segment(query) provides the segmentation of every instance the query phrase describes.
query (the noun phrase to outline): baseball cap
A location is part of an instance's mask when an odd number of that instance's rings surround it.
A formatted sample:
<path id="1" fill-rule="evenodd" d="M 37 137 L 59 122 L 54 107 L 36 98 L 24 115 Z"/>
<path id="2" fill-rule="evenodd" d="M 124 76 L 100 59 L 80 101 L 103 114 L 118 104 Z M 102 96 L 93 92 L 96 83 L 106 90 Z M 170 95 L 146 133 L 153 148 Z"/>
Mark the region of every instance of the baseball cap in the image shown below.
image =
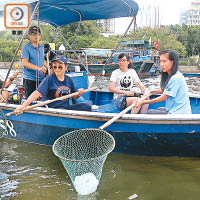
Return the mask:
<path id="1" fill-rule="evenodd" d="M 31 26 L 29 29 L 28 33 L 31 34 L 29 33 L 36 32 L 41 33 L 40 28 L 36 26 Z"/>
<path id="2" fill-rule="evenodd" d="M 68 61 L 67 58 L 63 55 L 55 55 L 53 59 L 52 58 L 52 63 L 54 61 L 58 61 L 62 63 L 69 63 L 69 59 Z"/>

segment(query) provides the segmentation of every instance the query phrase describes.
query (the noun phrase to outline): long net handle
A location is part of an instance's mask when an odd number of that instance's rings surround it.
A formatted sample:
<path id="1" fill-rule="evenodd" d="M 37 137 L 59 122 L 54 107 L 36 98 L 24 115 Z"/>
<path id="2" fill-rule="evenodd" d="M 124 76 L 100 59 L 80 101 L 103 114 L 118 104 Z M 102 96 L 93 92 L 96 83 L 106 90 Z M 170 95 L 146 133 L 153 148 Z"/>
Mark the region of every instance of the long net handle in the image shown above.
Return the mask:
<path id="1" fill-rule="evenodd" d="M 125 114 L 130 110 L 136 106 L 136 103 L 134 103 L 132 104 L 126 108 L 117 115 L 115 116 L 111 119 L 105 123 L 101 126 L 98 128 L 102 130 L 110 125 L 118 119 Z M 141 97 L 143 98 L 139 98 L 142 100 L 146 99 L 146 97 Z"/>
<path id="2" fill-rule="evenodd" d="M 70 98 L 74 96 L 79 95 L 79 92 L 76 92 L 74 93 L 60 97 L 56 98 L 57 99 L 48 100 L 41 102 L 38 103 L 31 106 L 29 106 L 23 111 L 27 111 L 37 107 L 46 105 L 53 102 L 60 100 L 64 100 Z M 93 91 L 97 89 L 97 87 L 93 87 L 85 90 L 84 91 L 83 93 L 90 92 L 88 91 Z M 16 113 L 14 110 L 13 112 L 7 113 L 5 116 L 7 117 L 13 115 L 17 114 Z"/>

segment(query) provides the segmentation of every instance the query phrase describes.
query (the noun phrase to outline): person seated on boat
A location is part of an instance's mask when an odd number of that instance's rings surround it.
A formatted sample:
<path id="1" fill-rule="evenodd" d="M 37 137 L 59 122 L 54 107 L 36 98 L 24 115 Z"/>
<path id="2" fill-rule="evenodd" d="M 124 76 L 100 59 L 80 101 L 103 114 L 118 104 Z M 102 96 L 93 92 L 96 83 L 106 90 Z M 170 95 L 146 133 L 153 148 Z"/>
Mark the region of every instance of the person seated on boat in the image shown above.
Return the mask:
<path id="1" fill-rule="evenodd" d="M 176 51 L 172 50 L 164 50 L 159 53 L 160 57 L 161 77 L 161 84 L 160 82 L 161 87 L 160 89 L 156 89 L 150 90 L 148 96 L 149 96 L 156 93 L 162 95 L 158 97 L 150 100 L 138 101 L 136 107 L 146 104 L 156 103 L 159 102 L 167 100 L 166 101 L 166 108 L 165 110 L 161 109 L 156 109 L 148 110 L 147 113 L 154 114 L 191 114 L 191 109 L 188 91 L 188 89 L 184 76 L 179 72 L 178 67 L 178 55 Z"/>
<path id="2" fill-rule="evenodd" d="M 0 94 L 0 103 L 4 103 L 8 101 L 10 95 L 8 91 L 6 90 L 2 90 L 2 94 Z M 12 83 L 13 80 L 17 77 L 18 73 L 19 72 L 15 72 L 9 79 L 6 83 L 5 82 L 4 88 L 8 88 Z M 0 81 L 0 88 L 1 90 L 3 86 L 3 82 L 1 79 Z"/>
<path id="3" fill-rule="evenodd" d="M 64 73 L 67 69 L 68 65 L 68 60 L 62 55 L 56 55 L 53 59 L 52 61 L 53 65 L 54 73 L 53 73 L 45 78 L 40 84 L 36 90 L 29 97 L 24 103 L 15 110 L 17 114 L 21 114 L 25 108 L 29 105 L 34 101 L 40 97 L 42 97 L 42 100 L 50 100 L 72 93 L 76 92 L 76 91 L 73 80 L 68 76 Z M 91 105 L 84 103 L 70 104 L 70 103 L 69 99 L 65 99 L 67 100 L 61 100 L 48 104 L 49 107 L 54 108 L 60 108 L 70 110 L 74 110 L 91 111 Z M 78 99 L 83 93 L 85 89 L 80 88 L 77 92 L 80 94 L 73 97 Z"/>
<path id="4" fill-rule="evenodd" d="M 134 94 L 133 88 L 134 82 L 139 89 L 140 87 L 141 92 L 144 93 L 146 89 L 145 87 L 140 80 L 135 70 L 133 69 L 129 59 L 128 55 L 124 53 L 120 53 L 118 57 L 119 69 L 117 69 L 113 71 L 110 78 L 109 89 L 112 92 L 114 92 L 114 101 L 116 105 L 120 110 L 124 110 L 127 107 L 133 103 L 139 98 L 137 94 L 137 98 L 135 92 Z M 148 108 L 148 104 L 147 104 L 140 107 L 134 107 L 131 111 L 132 114 L 145 112 Z"/>

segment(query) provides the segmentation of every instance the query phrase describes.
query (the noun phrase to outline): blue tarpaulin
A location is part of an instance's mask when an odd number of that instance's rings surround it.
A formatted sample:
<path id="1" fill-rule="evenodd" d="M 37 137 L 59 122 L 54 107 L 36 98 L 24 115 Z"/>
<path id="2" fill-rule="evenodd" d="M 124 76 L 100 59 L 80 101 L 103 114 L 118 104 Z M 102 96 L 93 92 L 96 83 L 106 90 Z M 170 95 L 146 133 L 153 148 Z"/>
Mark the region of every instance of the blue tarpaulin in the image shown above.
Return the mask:
<path id="1" fill-rule="evenodd" d="M 136 2 L 132 0 L 39 0 L 39 20 L 42 21 L 47 22 L 55 26 L 60 26 L 80 21 L 80 17 L 81 15 L 82 21 L 89 20 L 105 19 L 114 18 L 136 16 L 138 11 L 138 6 Z M 3 15 L 3 4 L 8 3 L 8 0 L 1 0 L 0 5 L 0 15 Z M 28 1 L 31 7 L 32 12 L 37 2 L 30 3 L 30 0 Z M 20 3 L 20 0 L 16 1 L 17 0 L 10 0 L 9 3 L 13 2 Z"/>
<path id="2" fill-rule="evenodd" d="M 89 20 L 105 19 L 132 16 L 136 16 L 138 11 L 138 6 L 136 2 L 132 0 L 70 0 L 40 0 L 39 13 L 39 18 L 41 21 L 45 21 L 55 26 L 60 26 L 80 21 L 80 16 L 81 14 L 82 21 Z M 31 3 L 31 8 L 33 9 L 36 3 Z"/>

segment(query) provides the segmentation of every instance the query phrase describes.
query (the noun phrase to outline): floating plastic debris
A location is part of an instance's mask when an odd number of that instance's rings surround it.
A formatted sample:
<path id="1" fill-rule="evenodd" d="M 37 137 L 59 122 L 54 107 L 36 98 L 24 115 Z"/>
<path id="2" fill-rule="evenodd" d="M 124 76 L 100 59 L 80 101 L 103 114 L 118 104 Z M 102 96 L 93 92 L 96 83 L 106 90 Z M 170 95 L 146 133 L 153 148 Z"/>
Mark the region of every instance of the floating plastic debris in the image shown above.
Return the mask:
<path id="1" fill-rule="evenodd" d="M 98 183 L 99 185 L 99 180 L 97 179 L 96 178 L 94 174 L 92 173 L 86 173 L 80 176 L 77 176 L 75 177 L 74 186 L 77 192 L 81 195 L 88 195 L 96 191 L 97 189 Z"/>
<path id="2" fill-rule="evenodd" d="M 137 198 L 139 196 L 136 194 L 132 195 L 127 198 L 130 200 Z"/>

